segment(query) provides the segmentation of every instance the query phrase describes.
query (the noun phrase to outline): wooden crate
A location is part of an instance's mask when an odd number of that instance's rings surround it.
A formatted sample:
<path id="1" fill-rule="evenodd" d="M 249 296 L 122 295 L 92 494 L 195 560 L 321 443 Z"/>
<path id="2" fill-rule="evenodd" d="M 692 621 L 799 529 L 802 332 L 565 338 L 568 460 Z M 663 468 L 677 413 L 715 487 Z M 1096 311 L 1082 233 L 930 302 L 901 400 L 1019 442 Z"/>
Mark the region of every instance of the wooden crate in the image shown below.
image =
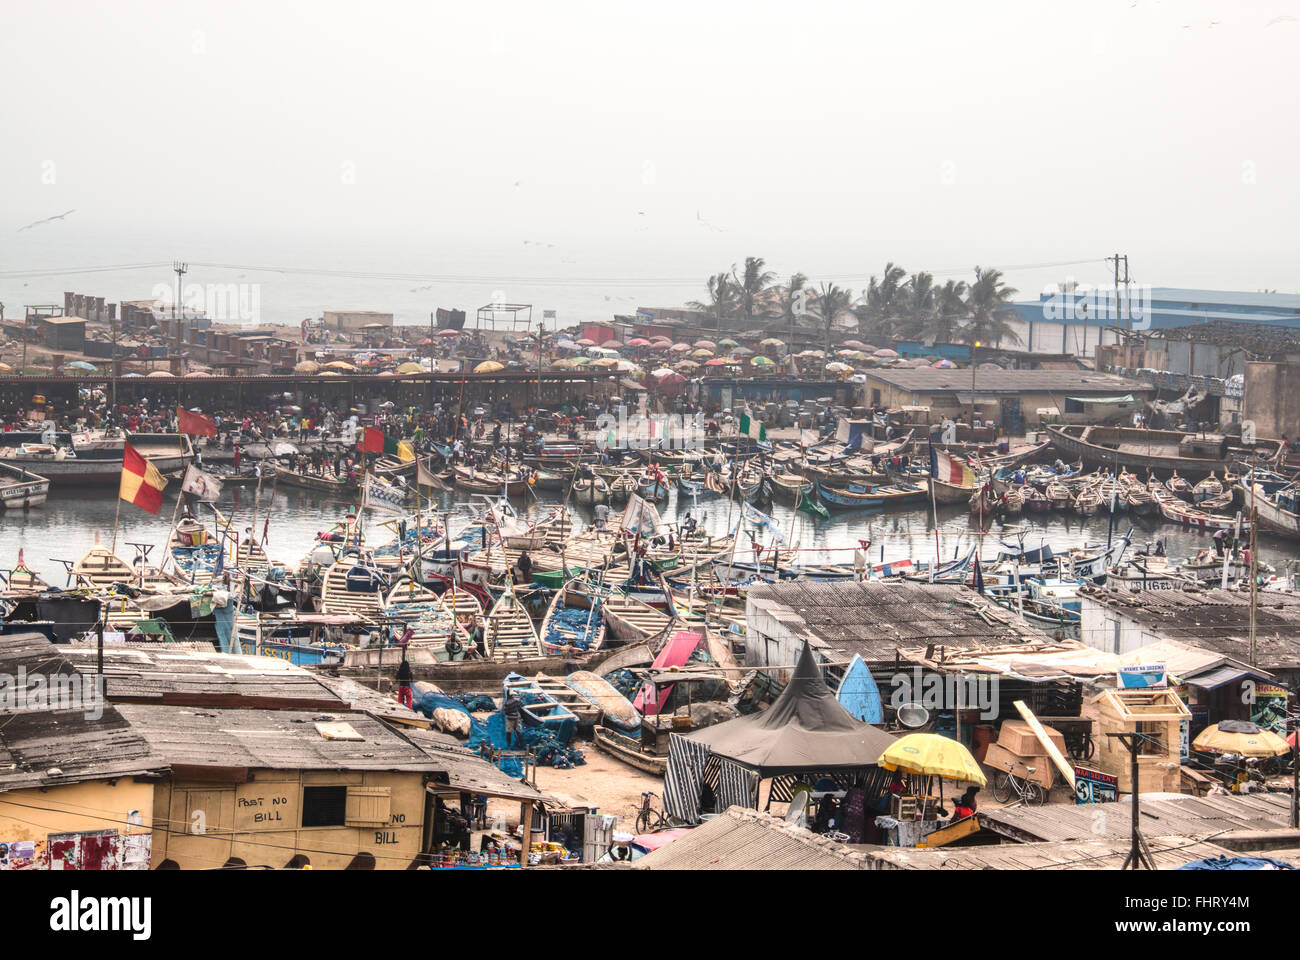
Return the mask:
<path id="1" fill-rule="evenodd" d="M 1028 724 L 1022 720 L 1008 720 L 1003 722 L 998 737 L 997 744 L 1013 754 L 1023 757 L 1047 757 L 1047 752 Z M 1052 727 L 1044 726 L 1045 731 L 1051 741 L 1064 756 L 1067 752 L 1063 735 Z"/>
<path id="2" fill-rule="evenodd" d="M 989 746 L 984 763 L 988 766 L 1000 771 L 1012 772 L 1019 778 L 1033 782 L 1046 789 L 1050 789 L 1055 780 L 1056 768 L 1046 755 L 1024 756 L 1010 751 L 999 742 Z M 1035 768 L 1031 775 L 1027 768 L 1031 766 Z"/>

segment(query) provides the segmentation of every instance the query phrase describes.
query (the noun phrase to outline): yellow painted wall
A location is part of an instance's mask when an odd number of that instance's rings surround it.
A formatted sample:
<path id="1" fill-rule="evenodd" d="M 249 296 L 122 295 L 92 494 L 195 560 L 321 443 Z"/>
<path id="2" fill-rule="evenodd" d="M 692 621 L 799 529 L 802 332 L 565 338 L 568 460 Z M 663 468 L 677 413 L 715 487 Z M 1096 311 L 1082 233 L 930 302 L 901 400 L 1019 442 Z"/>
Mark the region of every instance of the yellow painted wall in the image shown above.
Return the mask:
<path id="1" fill-rule="evenodd" d="M 360 851 L 374 855 L 377 869 L 405 869 L 421 849 L 425 803 L 424 776 L 420 773 L 285 771 L 258 770 L 251 782 L 237 785 L 189 782 L 159 783 L 155 803 L 159 812 L 153 843 L 153 867 L 168 859 L 176 861 L 182 869 L 218 868 L 233 856 L 250 865 L 285 866 L 298 852 L 308 857 L 314 869 L 341 869 Z M 342 786 L 389 789 L 388 821 L 385 825 L 319 827 L 301 827 L 303 786 Z"/>
<path id="2" fill-rule="evenodd" d="M 43 855 L 48 835 L 53 834 L 108 830 L 117 830 L 121 835 L 146 833 L 153 828 L 154 783 L 137 783 L 127 776 L 114 781 L 95 781 L 49 787 L 44 793 L 37 788 L 0 793 L 0 843 L 35 841 L 37 859 Z M 131 825 L 133 819 L 138 819 L 139 827 Z M 137 818 L 131 816 L 133 810 L 139 814 Z"/>

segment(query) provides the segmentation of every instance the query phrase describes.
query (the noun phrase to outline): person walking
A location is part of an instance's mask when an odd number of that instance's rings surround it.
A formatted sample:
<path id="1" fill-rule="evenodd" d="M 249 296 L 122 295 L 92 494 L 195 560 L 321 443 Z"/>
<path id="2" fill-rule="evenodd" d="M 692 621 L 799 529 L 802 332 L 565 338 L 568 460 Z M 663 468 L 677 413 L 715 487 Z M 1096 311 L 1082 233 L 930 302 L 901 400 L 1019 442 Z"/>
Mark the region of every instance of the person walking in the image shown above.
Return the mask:
<path id="1" fill-rule="evenodd" d="M 524 749 L 524 741 L 522 727 L 523 706 L 522 702 L 512 691 L 507 697 L 503 710 L 505 721 L 505 749 L 512 749 L 512 734 L 518 734 L 519 749 Z"/>

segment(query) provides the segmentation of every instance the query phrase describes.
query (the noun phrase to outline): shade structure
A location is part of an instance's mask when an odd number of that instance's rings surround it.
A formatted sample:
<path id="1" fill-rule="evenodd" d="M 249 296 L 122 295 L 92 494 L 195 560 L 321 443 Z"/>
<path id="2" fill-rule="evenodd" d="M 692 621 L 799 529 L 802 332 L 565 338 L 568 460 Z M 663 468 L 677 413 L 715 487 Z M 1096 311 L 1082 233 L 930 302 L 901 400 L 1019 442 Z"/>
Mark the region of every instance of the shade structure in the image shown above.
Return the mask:
<path id="1" fill-rule="evenodd" d="M 826 371 L 834 373 L 847 372 L 852 371 L 852 367 L 847 364 L 838 361 L 829 363 L 825 367 Z"/>
<path id="2" fill-rule="evenodd" d="M 734 347 L 738 346 L 738 341 L 730 338 L 725 338 L 717 342 L 717 346 L 726 347 Z"/>
<path id="3" fill-rule="evenodd" d="M 875 350 L 873 355 L 880 358 L 894 358 L 898 356 L 898 352 L 888 348 L 882 348 Z"/>
<path id="4" fill-rule="evenodd" d="M 812 349 L 807 349 L 796 355 L 801 358 L 822 358 L 824 355 L 824 351 Z"/>
<path id="5" fill-rule="evenodd" d="M 714 358 L 706 361 L 705 365 L 711 367 L 717 367 L 731 365 L 735 365 L 737 361 L 730 358 Z"/>
<path id="6" fill-rule="evenodd" d="M 321 368 L 320 364 L 313 361 L 303 361 L 296 364 L 293 369 L 296 374 L 314 374 L 319 372 Z"/>
<path id="7" fill-rule="evenodd" d="M 718 344 L 712 341 L 705 339 L 694 341 L 693 347 L 711 350 L 715 350 Z"/>
<path id="8" fill-rule="evenodd" d="M 396 372 L 400 374 L 417 374 L 425 372 L 422 365 L 414 362 L 406 362 L 401 364 L 396 368 Z"/>
<path id="9" fill-rule="evenodd" d="M 768 710 L 738 718 L 689 734 L 689 739 L 704 744 L 712 754 L 728 758 L 767 777 L 790 772 L 866 767 L 877 763 L 884 751 L 896 742 L 894 735 L 856 719 L 839 703 L 825 682 L 810 646 L 806 643 L 790 682 Z"/>
<path id="10" fill-rule="evenodd" d="M 775 361 L 762 355 L 751 358 L 750 363 L 755 366 L 775 366 Z"/>
<path id="11" fill-rule="evenodd" d="M 97 372 L 97 367 L 85 361 L 77 360 L 65 364 L 64 366 L 67 368 L 90 372 Z"/>
<path id="12" fill-rule="evenodd" d="M 1224 720 L 1205 728 L 1193 741 L 1193 749 L 1205 752 L 1237 754 L 1247 758 L 1276 756 L 1289 752 L 1290 746 L 1282 737 L 1251 722 L 1243 721 Z"/>
<path id="13" fill-rule="evenodd" d="M 670 350 L 675 353 L 685 353 L 691 351 L 691 345 L 686 343 L 675 343 L 671 345 Z"/>
<path id="14" fill-rule="evenodd" d="M 438 332 L 438 336 L 444 338 L 448 339 L 460 336 L 463 331 L 452 329 L 446 329 Z"/>
<path id="15" fill-rule="evenodd" d="M 644 372 L 633 362 L 628 360 L 620 359 L 615 361 L 615 365 L 618 372 L 640 373 Z"/>
<path id="16" fill-rule="evenodd" d="M 776 338 L 764 338 L 760 343 L 760 347 L 767 348 L 782 348 L 786 345 L 784 341 Z"/>
<path id="17" fill-rule="evenodd" d="M 628 340 L 626 345 L 629 347 L 643 347 L 648 346 L 652 343 L 648 339 L 642 338 L 633 338 Z"/>
<path id="18" fill-rule="evenodd" d="M 954 366 L 951 360 L 946 359 L 942 359 L 932 364 L 932 367 L 939 369 L 949 369 Z"/>
<path id="19" fill-rule="evenodd" d="M 599 345 L 607 349 L 618 350 L 623 348 L 624 344 L 616 339 L 612 339 L 603 342 Z"/>
<path id="20" fill-rule="evenodd" d="M 557 349 L 570 350 L 576 350 L 580 349 L 577 343 L 571 340 L 559 340 L 555 345 Z"/>
<path id="21" fill-rule="evenodd" d="M 707 348 L 696 348 L 689 353 L 692 358 L 706 359 L 713 356 L 714 351 Z"/>
<path id="22" fill-rule="evenodd" d="M 0 373 L 5 373 L 12 372 L 13 368 L 12 366 L 6 363 L 0 362 Z"/>
<path id="23" fill-rule="evenodd" d="M 504 369 L 504 365 L 496 361 L 489 360 L 478 364 L 474 369 L 474 373 L 490 373 L 500 371 Z"/>
<path id="24" fill-rule="evenodd" d="M 855 350 L 867 350 L 867 345 L 863 342 L 856 339 L 851 339 L 843 341 L 843 346 Z"/>
<path id="25" fill-rule="evenodd" d="M 651 376 L 657 378 L 665 376 L 670 376 L 674 374 L 674 372 L 671 368 L 665 367 L 660 367 L 651 371 Z"/>
<path id="26" fill-rule="evenodd" d="M 932 775 L 951 780 L 986 785 L 987 780 L 978 763 L 964 745 L 955 740 L 937 734 L 913 733 L 899 738 L 880 755 L 879 765 L 887 769 L 920 775 Z"/>
<path id="27" fill-rule="evenodd" d="M 575 341 L 576 344 L 581 347 L 586 347 L 597 346 L 593 340 L 587 338 L 583 338 Z"/>
<path id="28" fill-rule="evenodd" d="M 590 366 L 603 368 L 614 367 L 620 362 L 616 359 L 608 357 L 602 357 L 592 361 Z"/>
<path id="29" fill-rule="evenodd" d="M 742 357 L 746 357 L 751 355 L 755 352 L 751 349 L 743 346 L 735 346 L 729 351 L 733 356 Z"/>
<path id="30" fill-rule="evenodd" d="M 173 378 L 173 375 L 167 371 L 158 370 L 148 373 L 146 378 L 153 378 L 157 379 L 166 378 Z"/>
<path id="31" fill-rule="evenodd" d="M 345 361 L 333 361 L 325 365 L 326 369 L 338 372 L 355 372 L 359 369 L 352 364 Z"/>
<path id="32" fill-rule="evenodd" d="M 184 376 L 187 378 L 207 378 L 211 377 L 211 374 L 203 371 L 191 371 Z"/>
<path id="33" fill-rule="evenodd" d="M 557 360 L 552 363 L 552 367 L 559 369 L 570 369 L 577 365 L 574 360 L 565 358 Z"/>
<path id="34" fill-rule="evenodd" d="M 674 368 L 679 371 L 688 371 L 696 369 L 701 365 L 693 360 L 684 360 L 674 364 Z"/>

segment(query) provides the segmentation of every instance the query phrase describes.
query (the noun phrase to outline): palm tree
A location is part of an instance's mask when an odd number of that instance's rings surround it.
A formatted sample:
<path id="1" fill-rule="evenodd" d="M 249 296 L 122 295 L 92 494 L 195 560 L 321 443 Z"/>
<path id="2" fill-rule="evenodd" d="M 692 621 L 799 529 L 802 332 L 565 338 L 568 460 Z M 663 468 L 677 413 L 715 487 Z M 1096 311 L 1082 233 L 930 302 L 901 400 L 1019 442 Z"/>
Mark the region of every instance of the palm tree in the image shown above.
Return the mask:
<path id="1" fill-rule="evenodd" d="M 922 335 L 926 337 L 933 337 L 935 343 L 950 343 L 956 337 L 962 320 L 967 317 L 968 311 L 965 299 L 968 287 L 965 281 L 947 280 L 943 286 L 936 289 L 935 296 L 935 309 Z"/>
<path id="2" fill-rule="evenodd" d="M 709 298 L 707 302 L 693 301 L 687 306 L 707 314 L 715 319 L 718 332 L 722 332 L 724 320 L 732 316 L 736 306 L 738 292 L 729 274 L 724 271 L 708 277 L 707 286 Z"/>
<path id="3" fill-rule="evenodd" d="M 936 291 L 932 274 L 922 271 L 911 276 L 901 289 L 899 298 L 900 316 L 903 321 L 903 333 L 910 337 L 922 337 L 936 310 Z"/>
<path id="4" fill-rule="evenodd" d="M 872 329 L 864 330 L 865 335 L 873 336 L 878 333 L 887 338 L 891 333 L 893 321 L 898 315 L 901 305 L 900 292 L 907 274 L 906 270 L 892 262 L 887 263 L 881 280 L 872 276 L 859 304 L 858 313 L 860 319 L 871 325 Z"/>
<path id="5" fill-rule="evenodd" d="M 737 290 L 739 313 L 743 320 L 746 328 L 752 326 L 755 302 L 756 298 L 769 288 L 775 280 L 775 273 L 765 270 L 765 259 L 758 257 L 746 257 L 744 264 L 743 275 L 737 275 L 737 269 L 733 264 L 732 271 L 732 281 Z"/>
<path id="6" fill-rule="evenodd" d="M 970 320 L 961 330 L 961 338 L 966 342 L 999 345 L 1005 336 L 1015 343 L 1020 343 L 1020 337 L 1008 323 L 1016 314 L 1009 304 L 1018 291 L 1003 284 L 1001 271 L 994 268 L 983 268 L 975 266 L 975 281 L 970 285 L 966 301 L 967 310 Z"/>
<path id="7" fill-rule="evenodd" d="M 819 287 L 815 312 L 823 325 L 826 355 L 830 358 L 830 333 L 833 320 L 842 311 L 849 310 L 852 303 L 852 291 L 846 288 L 842 288 L 833 283 L 823 282 Z"/>

